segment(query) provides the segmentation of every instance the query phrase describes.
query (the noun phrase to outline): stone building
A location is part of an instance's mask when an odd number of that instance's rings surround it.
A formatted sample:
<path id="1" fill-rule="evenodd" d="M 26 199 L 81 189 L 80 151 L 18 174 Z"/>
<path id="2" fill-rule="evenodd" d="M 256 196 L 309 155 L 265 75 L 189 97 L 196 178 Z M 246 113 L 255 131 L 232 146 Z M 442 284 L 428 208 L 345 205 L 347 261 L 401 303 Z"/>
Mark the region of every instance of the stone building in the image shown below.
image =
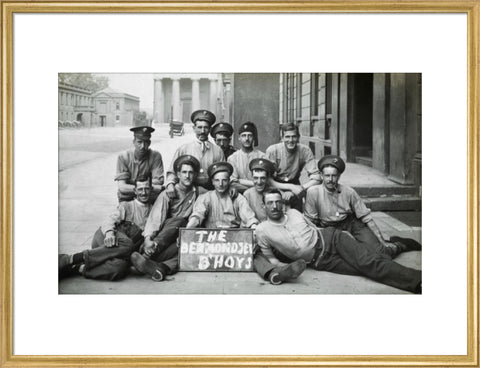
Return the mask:
<path id="1" fill-rule="evenodd" d="M 84 126 L 91 126 L 95 121 L 95 113 L 94 100 L 92 96 L 92 92 L 88 90 L 68 84 L 59 83 L 58 88 L 58 120 L 65 122 L 68 121 L 78 121 Z"/>
<path id="2" fill-rule="evenodd" d="M 139 111 L 140 99 L 136 96 L 114 90 L 110 88 L 107 88 L 95 93 L 93 96 L 97 118 L 96 117 L 97 126 L 103 127 L 120 125 L 121 126 L 134 126 L 134 117 Z"/>
<path id="3" fill-rule="evenodd" d="M 230 122 L 230 105 L 229 100 L 230 88 L 228 80 L 225 76 L 220 73 L 200 74 L 185 74 L 155 74 L 154 79 L 154 99 L 153 118 L 158 123 L 168 123 L 172 120 L 179 121 L 186 123 L 190 122 L 190 116 L 193 111 L 200 109 L 207 109 L 213 112 L 219 120 Z"/>
<path id="4" fill-rule="evenodd" d="M 415 73 L 298 73 L 287 73 L 280 76 L 280 123 L 292 121 L 297 123 L 300 128 L 303 143 L 308 144 L 317 158 L 327 154 L 338 154 L 348 162 L 353 162 L 373 167 L 383 173 L 392 181 L 399 184 L 410 185 L 420 188 L 421 182 L 421 132 L 422 118 L 421 95 L 421 74 Z"/>

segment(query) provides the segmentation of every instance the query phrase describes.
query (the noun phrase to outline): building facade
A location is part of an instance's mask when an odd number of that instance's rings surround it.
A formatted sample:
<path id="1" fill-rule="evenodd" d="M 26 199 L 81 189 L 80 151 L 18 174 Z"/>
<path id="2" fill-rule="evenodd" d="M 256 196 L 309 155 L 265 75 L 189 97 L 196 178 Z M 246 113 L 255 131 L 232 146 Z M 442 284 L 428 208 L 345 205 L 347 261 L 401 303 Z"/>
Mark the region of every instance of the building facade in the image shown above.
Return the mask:
<path id="1" fill-rule="evenodd" d="M 317 158 L 330 154 L 338 154 L 348 162 L 354 162 L 373 167 L 382 172 L 393 182 L 420 187 L 421 183 L 421 122 L 422 118 L 421 95 L 421 74 L 413 73 L 285 73 L 280 75 L 280 88 L 281 94 L 279 108 L 280 123 L 295 122 L 299 127 L 302 136 L 301 140 L 311 148 Z"/>
<path id="2" fill-rule="evenodd" d="M 83 125 L 88 127 L 94 124 L 95 120 L 95 110 L 94 101 L 91 91 L 78 87 L 72 85 L 59 83 L 58 88 L 58 120 L 63 122 L 70 121 L 70 122 L 77 121 Z"/>
<path id="3" fill-rule="evenodd" d="M 140 98 L 126 93 L 116 91 L 110 88 L 105 89 L 93 94 L 94 104 L 95 102 L 96 120 L 97 126 L 103 127 L 112 126 L 134 126 L 134 119 L 139 110 Z"/>
<path id="4" fill-rule="evenodd" d="M 218 121 L 223 121 L 230 122 L 229 99 L 230 88 L 228 82 L 222 73 L 200 74 L 185 74 L 155 74 L 154 79 L 154 96 L 153 119 L 158 123 L 168 123 L 173 120 L 186 123 L 190 122 L 191 113 L 199 109 L 206 109 L 212 111 L 216 116 Z"/>

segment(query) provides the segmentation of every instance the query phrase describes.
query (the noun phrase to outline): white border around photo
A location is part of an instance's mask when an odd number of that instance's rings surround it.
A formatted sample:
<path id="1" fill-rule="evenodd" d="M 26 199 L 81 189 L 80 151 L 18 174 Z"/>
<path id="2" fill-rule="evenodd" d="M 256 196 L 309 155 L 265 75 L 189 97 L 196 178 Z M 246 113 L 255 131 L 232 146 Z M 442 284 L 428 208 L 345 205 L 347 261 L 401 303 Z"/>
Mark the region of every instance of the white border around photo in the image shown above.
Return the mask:
<path id="1" fill-rule="evenodd" d="M 15 14 L 14 22 L 14 354 L 29 355 L 226 355 L 454 355 L 467 353 L 466 285 L 467 235 L 467 19 L 465 14 L 111 14 Z M 422 243 L 423 295 L 278 295 L 272 296 L 234 295 L 57 295 L 58 210 L 57 77 L 59 72 L 109 73 L 114 72 L 216 72 L 422 72 Z"/>

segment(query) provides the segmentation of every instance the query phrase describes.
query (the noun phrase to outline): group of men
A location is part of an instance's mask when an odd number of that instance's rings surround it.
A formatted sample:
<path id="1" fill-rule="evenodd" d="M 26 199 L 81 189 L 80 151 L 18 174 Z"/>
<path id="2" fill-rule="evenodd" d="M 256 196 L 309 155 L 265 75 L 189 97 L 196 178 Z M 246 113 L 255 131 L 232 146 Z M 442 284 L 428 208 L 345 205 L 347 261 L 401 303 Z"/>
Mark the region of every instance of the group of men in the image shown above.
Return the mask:
<path id="1" fill-rule="evenodd" d="M 290 123 L 281 125 L 282 142 L 269 146 L 265 153 L 255 148 L 258 144 L 258 132 L 254 123 L 246 122 L 240 125 L 238 132 L 240 149 L 236 150 L 230 145 L 233 127 L 226 122 L 217 122 L 214 114 L 206 110 L 197 110 L 191 116 L 196 140 L 178 147 L 165 176 L 161 154 L 149 148 L 151 135 L 154 129 L 150 127 L 138 127 L 130 129 L 134 133 L 133 148 L 119 155 L 117 162 L 118 208 L 94 235 L 91 248 L 75 254 L 59 254 L 59 278 L 75 274 L 94 279 L 118 280 L 131 273 L 148 275 L 153 281 L 163 281 L 165 277 L 178 271 L 178 251 L 177 240 L 180 228 L 249 228 L 254 230 L 256 241 L 254 260 L 255 271 L 266 280 L 275 285 L 298 278 L 307 266 L 317 270 L 354 275 L 363 275 L 379 282 L 415 293 L 421 293 L 421 271 L 403 266 L 392 260 L 401 252 L 422 249 L 416 240 L 398 237 L 384 238 L 363 201 L 352 188 L 339 184 L 339 179 L 345 168 L 345 162 L 338 156 L 324 156 L 317 163 L 309 146 L 301 144 L 298 126 Z M 302 184 L 299 177 L 304 169 L 309 177 Z M 216 143 L 209 142 L 209 133 Z"/>

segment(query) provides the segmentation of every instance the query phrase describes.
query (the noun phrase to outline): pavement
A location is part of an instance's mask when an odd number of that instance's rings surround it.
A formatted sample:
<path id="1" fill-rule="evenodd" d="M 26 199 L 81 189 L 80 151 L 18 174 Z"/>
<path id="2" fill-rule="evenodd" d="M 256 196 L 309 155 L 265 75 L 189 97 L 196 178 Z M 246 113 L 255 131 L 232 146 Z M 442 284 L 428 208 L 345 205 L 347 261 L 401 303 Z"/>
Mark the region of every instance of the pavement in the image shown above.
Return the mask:
<path id="1" fill-rule="evenodd" d="M 75 253 L 89 248 L 95 231 L 104 220 L 117 206 L 115 175 L 116 160 L 118 153 L 130 147 L 132 143 L 132 136 L 127 127 L 114 127 L 110 128 L 89 128 L 79 129 L 67 128 L 59 130 L 59 253 Z M 403 294 L 407 292 L 372 281 L 364 277 L 341 275 L 307 269 L 296 281 L 274 286 L 263 280 L 254 272 L 181 272 L 169 277 L 163 282 L 153 282 L 149 278 L 131 275 L 121 281 L 112 282 L 108 281 L 88 280 L 80 276 L 70 277 L 59 282 L 59 294 L 66 294 Z M 396 235 L 413 238 L 421 242 L 421 212 L 373 212 L 372 214 L 381 231 L 387 236 Z M 151 148 L 161 152 L 165 166 L 168 167 L 176 147 L 193 139 L 193 133 L 190 126 L 186 126 L 186 136 L 170 138 L 168 134 L 168 124 L 155 126 L 156 130 L 153 134 Z M 382 174 L 358 164 L 347 164 L 346 173 L 342 175 L 341 182 L 349 186 L 361 180 L 363 184 L 369 176 L 373 186 L 390 185 Z M 401 264 L 417 269 L 421 269 L 421 252 L 409 252 L 401 254 L 395 261 Z"/>

